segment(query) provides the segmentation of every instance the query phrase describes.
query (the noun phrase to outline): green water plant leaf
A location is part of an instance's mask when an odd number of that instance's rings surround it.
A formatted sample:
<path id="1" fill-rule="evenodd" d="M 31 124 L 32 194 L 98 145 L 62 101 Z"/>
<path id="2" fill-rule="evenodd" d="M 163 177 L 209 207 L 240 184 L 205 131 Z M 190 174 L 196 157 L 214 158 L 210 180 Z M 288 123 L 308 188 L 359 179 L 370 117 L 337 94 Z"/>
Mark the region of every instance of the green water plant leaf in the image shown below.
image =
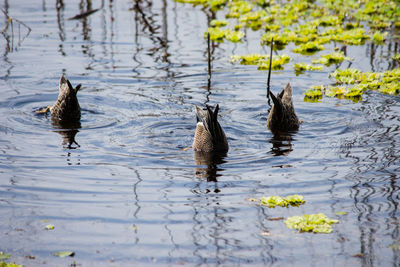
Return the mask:
<path id="1" fill-rule="evenodd" d="M 305 93 L 305 97 L 307 97 L 309 99 L 317 100 L 322 98 L 324 89 L 324 86 L 322 85 L 318 86 L 313 86 L 306 91 Z"/>
<path id="2" fill-rule="evenodd" d="M 0 260 L 2 260 L 9 259 L 11 256 L 11 254 L 7 254 L 1 251 L 0 252 Z"/>
<path id="3" fill-rule="evenodd" d="M 76 254 L 74 252 L 70 251 L 56 251 L 58 252 L 53 252 L 52 255 L 63 258 L 68 256 L 72 257 Z"/>
<path id="4" fill-rule="evenodd" d="M 312 63 L 315 64 L 323 64 L 327 66 L 329 66 L 332 64 L 336 64 L 340 63 L 345 60 L 353 60 L 350 58 L 345 56 L 343 52 L 341 51 L 337 52 L 334 52 L 330 54 L 323 55 L 318 59 L 316 59 L 312 60 Z"/>
<path id="5" fill-rule="evenodd" d="M 372 36 L 372 40 L 377 44 L 383 44 L 388 34 L 388 32 L 384 32 L 376 31 Z"/>
<path id="6" fill-rule="evenodd" d="M 213 19 L 212 21 L 211 19 L 210 26 L 215 27 L 223 27 L 227 25 L 228 25 L 229 22 L 226 20 L 219 20 Z"/>
<path id="7" fill-rule="evenodd" d="M 45 226 L 45 230 L 54 230 L 55 227 L 53 226 L 55 225 L 49 224 Z"/>
<path id="8" fill-rule="evenodd" d="M 286 197 L 275 196 L 261 197 L 260 199 L 261 205 L 264 205 L 270 208 L 275 208 L 276 206 L 285 207 L 292 206 L 296 206 L 296 207 L 305 203 L 305 201 L 301 195 L 290 195 Z"/>
<path id="9" fill-rule="evenodd" d="M 295 63 L 293 67 L 297 74 L 298 73 L 306 71 L 314 71 L 323 70 L 323 66 L 319 65 L 312 65 L 304 63 Z"/>
<path id="10" fill-rule="evenodd" d="M 319 43 L 314 41 L 315 42 L 309 42 L 302 44 L 299 46 L 293 49 L 293 52 L 303 54 L 312 54 L 318 51 L 324 50 L 324 46 L 323 45 Z"/>
<path id="11" fill-rule="evenodd" d="M 339 223 L 339 220 L 333 219 L 328 218 L 325 214 L 321 213 L 316 214 L 307 214 L 300 216 L 296 216 L 288 217 L 284 222 L 288 228 L 292 229 L 296 229 L 302 232 L 325 233 L 331 233 L 332 229 L 331 225 L 334 223 Z"/>
<path id="12" fill-rule="evenodd" d="M 347 215 L 347 212 L 345 211 L 340 211 L 335 213 L 337 214 L 335 215 Z"/>
<path id="13" fill-rule="evenodd" d="M 22 265 L 18 265 L 14 263 L 0 262 L 0 267 L 22 267 Z"/>

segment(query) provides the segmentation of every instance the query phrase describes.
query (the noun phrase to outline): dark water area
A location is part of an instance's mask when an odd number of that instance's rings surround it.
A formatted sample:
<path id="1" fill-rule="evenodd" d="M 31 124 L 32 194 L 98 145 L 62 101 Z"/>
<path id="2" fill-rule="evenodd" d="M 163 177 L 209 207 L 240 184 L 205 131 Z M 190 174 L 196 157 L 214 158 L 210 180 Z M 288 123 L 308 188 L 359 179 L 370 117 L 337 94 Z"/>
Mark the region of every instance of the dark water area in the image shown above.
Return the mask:
<path id="1" fill-rule="evenodd" d="M 276 139 L 267 128 L 266 71 L 256 71 L 256 66 L 233 65 L 228 61 L 232 54 L 267 53 L 267 47 L 260 47 L 258 33 L 248 31 L 245 44 L 214 43 L 212 50 L 212 82 L 207 81 L 207 45 L 203 37 L 209 19 L 203 10 L 171 1 L 104 1 L 103 8 L 101 1 L 39 1 L 5 0 L 0 7 L 10 16 L 28 25 L 33 30 L 26 36 L 27 28 L 14 23 L 14 37 L 9 32 L 0 37 L 0 251 L 12 254 L 11 261 L 28 266 L 68 266 L 74 262 L 83 266 L 248 266 L 400 266 L 399 174 L 400 170 L 400 98 L 370 91 L 358 102 L 328 98 L 316 103 L 304 102 L 304 92 L 312 85 L 329 82 L 328 74 L 338 66 L 332 66 L 323 71 L 296 76 L 291 66 L 299 55 L 292 54 L 290 44 L 285 51 L 294 59 L 284 71 L 272 71 L 271 90 L 278 93 L 289 81 L 293 88 L 295 110 L 302 123 L 299 131 L 286 140 Z M 227 135 L 230 149 L 226 157 L 210 158 L 195 154 L 191 148 L 196 123 L 194 105 L 220 105 L 220 122 Z M 74 131 L 53 126 L 49 116 L 35 114 L 36 110 L 53 104 L 58 94 L 58 83 L 62 73 L 75 85 L 81 82 L 82 88 L 78 95 L 82 111 L 80 126 Z M 354 67 L 364 71 L 384 71 L 394 66 L 390 59 L 399 42 L 378 46 L 368 42 L 363 46 L 347 46 L 346 54 L 356 59 L 339 67 Z M 298 233 L 273 218 L 322 212 L 339 221 L 331 234 Z M 300 207 L 271 209 L 251 203 L 245 199 L 273 195 L 285 195 L 302 194 L 307 202 Z M 75 251 L 75 257 L 57 258 L 51 253 L 63 250 Z M 68 20 L 76 15 L 99 8 L 97 12 L 78 20 Z M 4 28 L 8 19 L 1 13 L 0 29 Z M 44 230 L 47 224 L 54 224 L 54 230 Z"/>

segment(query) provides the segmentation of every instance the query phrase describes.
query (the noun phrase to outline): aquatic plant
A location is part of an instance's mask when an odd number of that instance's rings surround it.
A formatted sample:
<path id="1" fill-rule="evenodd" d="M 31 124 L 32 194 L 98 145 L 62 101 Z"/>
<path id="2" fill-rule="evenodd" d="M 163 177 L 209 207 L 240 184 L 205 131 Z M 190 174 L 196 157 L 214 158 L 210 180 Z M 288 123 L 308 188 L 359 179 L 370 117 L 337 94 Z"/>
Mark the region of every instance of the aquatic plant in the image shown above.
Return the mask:
<path id="1" fill-rule="evenodd" d="M 372 36 L 372 40 L 377 44 L 383 44 L 388 34 L 388 32 L 382 32 L 376 31 Z"/>
<path id="2" fill-rule="evenodd" d="M 305 97 L 309 99 L 317 100 L 322 98 L 323 94 L 323 92 L 325 89 L 323 85 L 318 85 L 320 86 L 313 86 L 306 91 L 305 93 Z"/>
<path id="3" fill-rule="evenodd" d="M 324 49 L 324 46 L 317 42 L 307 42 L 309 43 L 302 44 L 294 49 L 293 48 L 293 52 L 299 53 L 302 54 L 311 54 Z"/>
<path id="4" fill-rule="evenodd" d="M 296 216 L 288 217 L 284 222 L 288 228 L 292 229 L 296 229 L 302 232 L 325 233 L 332 233 L 332 223 L 339 223 L 339 220 L 333 219 L 328 218 L 325 214 L 321 213 L 317 214 L 307 214 L 300 216 Z"/>
<path id="5" fill-rule="evenodd" d="M 14 263 L 0 262 L 0 267 L 21 267 L 24 265 L 18 265 Z"/>
<path id="6" fill-rule="evenodd" d="M 323 55 L 318 59 L 316 59 L 312 60 L 312 63 L 317 64 L 323 64 L 327 66 L 329 66 L 332 64 L 336 64 L 340 63 L 344 60 L 351 60 L 351 58 L 345 56 L 343 52 L 341 51 L 337 52 L 334 52 L 330 54 L 324 55 Z"/>
<path id="7" fill-rule="evenodd" d="M 301 205 L 305 203 L 305 201 L 303 198 L 303 196 L 299 195 L 295 194 L 297 195 L 290 195 L 286 197 L 275 196 L 261 197 L 260 199 L 261 205 L 264 205 L 270 208 L 274 208 L 277 206 L 283 207 L 294 206 L 296 207 Z"/>
<path id="8" fill-rule="evenodd" d="M 365 34 L 365 30 L 362 28 L 352 28 L 354 29 L 345 30 L 340 33 L 339 33 L 333 37 L 333 40 L 341 42 L 345 44 L 352 45 L 360 45 L 364 44 L 367 39 L 369 38 L 369 36 Z"/>
<path id="9" fill-rule="evenodd" d="M 235 55 L 231 56 L 231 62 L 234 63 L 239 62 L 240 64 L 247 65 L 258 65 L 258 69 L 261 70 L 268 70 L 269 68 L 269 55 L 253 54 L 249 54 L 247 55 Z M 286 55 L 280 55 L 276 56 L 273 56 L 272 60 L 271 69 L 276 70 L 278 70 L 283 69 L 283 65 L 289 63 L 290 61 L 290 57 Z"/>
<path id="10" fill-rule="evenodd" d="M 223 27 L 227 25 L 228 25 L 229 22 L 226 20 L 220 20 L 214 19 L 210 22 L 210 26 L 215 27 Z"/>
<path id="11" fill-rule="evenodd" d="M 293 67 L 297 74 L 298 73 L 306 71 L 312 71 L 323 70 L 323 66 L 319 65 L 312 65 L 304 63 L 295 63 Z"/>
<path id="12" fill-rule="evenodd" d="M 208 38 L 207 37 L 208 32 L 210 35 L 210 40 L 220 42 L 224 42 L 225 39 L 232 42 L 236 43 L 241 41 L 245 34 L 241 31 L 237 31 L 229 29 L 222 29 L 218 27 L 210 27 L 204 34 L 204 38 Z"/>

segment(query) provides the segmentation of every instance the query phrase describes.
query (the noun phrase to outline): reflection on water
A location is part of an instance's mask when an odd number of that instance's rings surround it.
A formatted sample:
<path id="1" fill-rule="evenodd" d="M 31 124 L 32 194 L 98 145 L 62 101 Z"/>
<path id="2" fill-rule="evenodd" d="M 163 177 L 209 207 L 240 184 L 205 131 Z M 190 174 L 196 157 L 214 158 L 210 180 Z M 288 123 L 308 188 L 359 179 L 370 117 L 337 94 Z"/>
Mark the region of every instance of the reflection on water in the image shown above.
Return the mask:
<path id="1" fill-rule="evenodd" d="M 80 146 L 77 142 L 76 143 L 75 137 L 81 127 L 81 123 L 79 121 L 77 122 L 71 122 L 65 123 L 67 122 L 60 123 L 60 121 L 55 121 L 55 119 L 52 120 L 52 124 L 57 130 L 53 131 L 57 133 L 62 137 L 62 145 L 69 149 L 74 149 Z M 76 145 L 77 147 L 73 146 Z"/>
<path id="2" fill-rule="evenodd" d="M 293 150 L 292 145 L 293 137 L 292 139 L 292 134 L 288 133 L 287 134 L 281 133 L 279 134 L 274 134 L 272 138 L 270 139 L 270 143 L 272 143 L 272 147 L 271 152 L 276 156 L 286 156 Z"/>
<path id="3" fill-rule="evenodd" d="M 226 157 L 226 153 L 210 152 L 206 152 L 194 151 L 194 158 L 196 165 L 201 166 L 205 166 L 196 168 L 196 177 L 201 178 L 205 178 L 209 182 L 217 182 L 217 177 L 221 175 L 217 172 L 222 170 L 217 166 L 219 165 L 223 163 L 224 163 L 224 158 Z"/>
<path id="4" fill-rule="evenodd" d="M 246 32 L 246 42 L 237 44 L 211 43 L 209 50 L 203 35 L 207 23 L 218 15 L 168 0 L 148 1 L 132 1 L 46 0 L 38 7 L 34 1 L 5 1 L 1 7 L 7 14 L 27 24 L 34 30 L 16 47 L 9 31 L 1 37 L 0 82 L 0 214 L 1 250 L 13 255 L 11 260 L 27 266 L 80 264 L 84 266 L 100 265 L 195 265 L 260 266 L 285 265 L 316 266 L 397 266 L 400 259 L 399 213 L 400 98 L 370 92 L 358 103 L 328 98 L 316 103 L 303 103 L 304 91 L 312 85 L 330 82 L 327 73 L 344 63 L 321 72 L 296 76 L 290 68 L 272 73 L 271 90 L 281 88 L 288 82 L 294 85 L 293 98 L 297 114 L 304 122 L 296 134 L 274 136 L 267 129 L 266 73 L 255 70 L 252 66 L 231 65 L 228 61 L 230 54 L 266 53 L 254 31 Z M 220 120 L 229 139 L 230 154 L 222 155 L 181 150 L 191 144 L 194 130 L 193 105 L 218 104 L 223 107 Z M 83 111 L 80 123 L 62 126 L 45 116 L 34 116 L 33 111 L 53 103 L 57 96 L 57 83 L 60 73 L 67 73 L 72 81 L 86 85 L 78 98 Z M 366 71 L 380 71 L 400 66 L 391 57 L 399 51 L 399 40 L 391 40 L 384 45 L 367 44 L 362 47 L 336 45 L 355 60 L 348 65 Z M 341 221 L 330 235 L 298 234 L 274 218 L 321 212 Z M 302 194 L 308 203 L 298 208 L 272 209 L 250 203 L 246 199 L 264 196 Z M 74 250 L 75 258 L 61 259 L 51 256 L 55 250 Z M 212 79 L 208 79 L 208 51 L 211 59 Z M 55 231 L 43 230 L 48 223 L 55 224 Z M 25 258 L 29 253 L 36 259 Z M 346 210 L 346 215 L 335 214 Z"/>

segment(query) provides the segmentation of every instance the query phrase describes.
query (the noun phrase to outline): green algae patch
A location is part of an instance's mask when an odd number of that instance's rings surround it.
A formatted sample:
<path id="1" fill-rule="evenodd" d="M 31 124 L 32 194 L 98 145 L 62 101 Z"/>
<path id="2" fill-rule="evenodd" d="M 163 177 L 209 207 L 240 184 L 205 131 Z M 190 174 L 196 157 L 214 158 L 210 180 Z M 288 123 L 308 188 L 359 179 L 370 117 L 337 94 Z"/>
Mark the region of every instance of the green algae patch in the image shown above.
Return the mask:
<path id="1" fill-rule="evenodd" d="M 293 67 L 295 71 L 297 74 L 306 71 L 319 71 L 323 70 L 323 66 L 319 65 L 312 65 L 304 63 L 295 63 Z"/>
<path id="2" fill-rule="evenodd" d="M 383 44 L 388 34 L 388 32 L 381 32 L 377 31 L 371 36 L 373 37 L 371 37 L 373 41 L 377 44 Z"/>
<path id="3" fill-rule="evenodd" d="M 307 214 L 300 216 L 296 216 L 288 217 L 284 222 L 288 228 L 292 229 L 296 229 L 302 232 L 325 233 L 332 233 L 332 223 L 339 223 L 339 220 L 333 219 L 328 218 L 325 214 L 321 213 L 317 214 Z"/>
<path id="4" fill-rule="evenodd" d="M 399 53 L 397 55 L 396 53 L 393 57 L 392 56 L 393 60 L 400 61 L 400 53 Z"/>
<path id="5" fill-rule="evenodd" d="M 333 40 L 337 41 L 350 45 L 363 45 L 365 42 L 365 40 L 369 39 L 369 36 L 365 34 L 365 30 L 362 28 L 353 28 L 355 29 L 346 30 L 334 36 Z"/>
<path id="6" fill-rule="evenodd" d="M 218 27 L 210 27 L 204 34 L 204 38 L 207 38 L 208 34 L 210 34 L 210 40 L 218 42 L 224 42 L 224 40 L 228 40 L 228 41 L 236 43 L 241 41 L 245 34 L 241 31 L 239 31 L 228 29 L 222 29 Z"/>
<path id="7" fill-rule="evenodd" d="M 305 97 L 309 99 L 307 100 L 315 100 L 322 99 L 324 89 L 325 89 L 323 85 L 319 85 L 321 86 L 313 86 L 306 91 L 305 93 Z"/>
<path id="8" fill-rule="evenodd" d="M 53 252 L 52 255 L 62 258 L 66 257 L 70 256 L 68 257 L 72 257 L 76 254 L 74 252 L 70 251 L 56 251 L 58 252 Z"/>
<path id="9" fill-rule="evenodd" d="M 210 22 L 210 26 L 215 27 L 222 27 L 227 26 L 229 22 L 226 20 L 217 20 L 215 19 Z"/>
<path id="10" fill-rule="evenodd" d="M 49 224 L 45 226 L 45 230 L 54 230 L 55 226 L 51 224 Z"/>
<path id="11" fill-rule="evenodd" d="M 314 41 L 315 42 L 309 42 L 302 44 L 299 46 L 293 49 L 293 52 L 303 54 L 305 55 L 312 54 L 318 51 L 324 50 L 324 46 L 318 42 Z"/>
<path id="12" fill-rule="evenodd" d="M 290 195 L 286 197 L 274 196 L 262 197 L 260 198 L 261 204 L 266 206 L 270 208 L 275 208 L 276 206 L 285 207 L 293 206 L 297 207 L 305 203 L 305 201 L 301 195 Z"/>
<path id="13" fill-rule="evenodd" d="M 243 65 L 258 65 L 258 69 L 261 70 L 268 70 L 269 68 L 269 55 L 257 54 L 250 54 L 246 55 L 235 55 L 231 56 L 231 62 L 234 63 L 238 62 Z M 273 56 L 272 60 L 271 69 L 274 70 L 282 70 L 284 65 L 290 62 L 290 57 L 286 55 L 280 55 L 276 56 Z"/>
<path id="14" fill-rule="evenodd" d="M 0 262 L 0 267 L 21 267 L 24 265 L 19 265 L 14 263 Z"/>
<path id="15" fill-rule="evenodd" d="M 329 66 L 332 64 L 336 64 L 340 63 L 345 60 L 349 60 L 348 61 L 352 60 L 352 59 L 344 55 L 345 54 L 341 51 L 337 52 L 334 52 L 330 54 L 324 55 L 323 55 L 318 59 L 316 59 L 312 60 L 312 63 L 315 64 L 323 64 L 327 66 Z"/>
<path id="16" fill-rule="evenodd" d="M 11 258 L 11 254 L 7 254 L 1 251 L 0 252 L 0 260 L 5 260 Z"/>

